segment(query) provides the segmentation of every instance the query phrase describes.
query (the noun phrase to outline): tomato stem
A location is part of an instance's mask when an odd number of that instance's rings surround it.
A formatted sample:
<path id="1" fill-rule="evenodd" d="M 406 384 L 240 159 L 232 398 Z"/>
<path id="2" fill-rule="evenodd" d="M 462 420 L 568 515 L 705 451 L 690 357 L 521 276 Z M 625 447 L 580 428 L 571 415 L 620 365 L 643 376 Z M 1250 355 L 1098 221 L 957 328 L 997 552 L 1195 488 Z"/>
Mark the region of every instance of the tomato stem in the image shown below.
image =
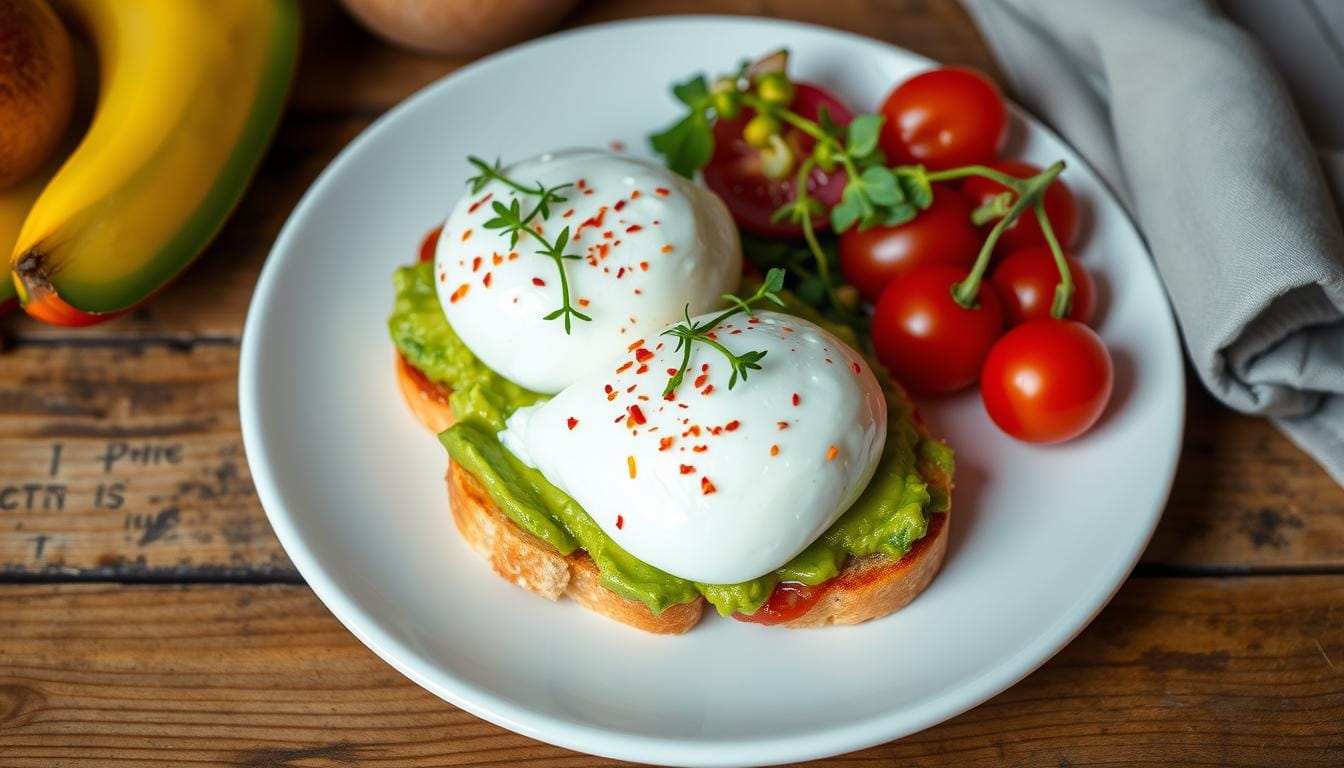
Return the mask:
<path id="1" fill-rule="evenodd" d="M 1038 199 L 1034 206 L 1034 211 L 1041 230 L 1050 250 L 1060 275 L 1060 281 L 1056 287 L 1051 310 L 1051 316 L 1057 319 L 1062 319 L 1070 313 L 1075 287 L 1073 279 L 1063 252 L 1045 212 L 1042 198 Z"/>
<path id="2" fill-rule="evenodd" d="M 1024 193 L 1027 183 L 1032 180 L 1017 178 L 998 170 L 982 165 L 969 165 L 926 174 L 930 183 L 955 180 L 972 176 L 981 176 L 992 180 L 1020 194 Z"/>
<path id="3" fill-rule="evenodd" d="M 997 195 L 988 202 L 975 209 L 971 215 L 971 222 L 978 227 L 1007 214 L 1011 207 L 1015 196 L 1011 191 L 1006 191 Z"/>
<path id="4" fill-rule="evenodd" d="M 1017 192 L 1017 198 L 1008 211 L 991 229 L 969 274 L 964 280 L 951 286 L 952 296 L 959 305 L 968 309 L 978 309 L 977 297 L 996 244 L 1006 228 L 1016 221 L 1029 206 L 1037 205 L 1044 192 L 1066 167 L 1062 160 L 1053 164 L 1040 173 L 1028 179 L 1015 179 L 983 166 L 967 166 L 929 175 L 931 180 L 940 174 L 948 178 L 957 178 L 973 175 L 987 176 Z M 1072 283 L 1070 278 L 1068 292 L 1071 297 Z M 1004 176 L 1004 180 L 999 180 L 996 176 Z M 1056 302 L 1060 295 L 1057 289 Z"/>

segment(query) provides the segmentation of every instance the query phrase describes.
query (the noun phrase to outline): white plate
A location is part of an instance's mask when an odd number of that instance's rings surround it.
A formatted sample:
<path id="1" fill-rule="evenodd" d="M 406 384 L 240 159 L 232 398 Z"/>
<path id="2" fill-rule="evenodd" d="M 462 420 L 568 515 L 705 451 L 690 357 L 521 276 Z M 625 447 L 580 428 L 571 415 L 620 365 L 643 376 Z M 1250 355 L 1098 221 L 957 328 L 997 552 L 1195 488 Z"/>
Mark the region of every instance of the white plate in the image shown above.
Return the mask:
<path id="1" fill-rule="evenodd" d="M 332 612 L 378 655 L 425 688 L 474 714 L 530 737 L 610 757 L 680 765 L 764 764 L 832 755 L 901 737 L 960 713 L 1012 685 L 1057 652 L 1102 608 L 1132 568 L 1155 526 L 1172 480 L 1183 420 L 1184 388 L 1178 341 L 1164 295 L 1143 244 L 1110 193 L 1065 144 L 1020 111 L 1014 113 L 1011 153 L 1042 165 L 1065 157 L 1065 177 L 1084 205 L 1084 259 L 1103 285 L 1100 329 L 1117 361 L 1117 387 L 1109 413 L 1089 435 L 1062 448 L 1036 448 L 1014 442 L 992 427 L 974 393 L 922 406 L 928 420 L 959 452 L 951 543 L 944 570 L 911 606 L 891 617 L 856 627 L 801 631 L 764 628 L 711 617 L 681 638 L 644 635 L 564 601 L 554 605 L 502 581 L 459 539 L 446 508 L 443 449 L 409 414 L 396 388 L 385 320 L 392 302 L 391 271 L 413 259 L 420 237 L 450 210 L 468 174 L 467 153 L 515 159 L 559 147 L 621 143 L 645 153 L 645 136 L 677 115 L 668 85 L 697 72 L 729 72 L 741 58 L 788 46 L 796 76 L 826 85 L 859 110 L 874 110 L 889 87 L 931 62 L 878 41 L 810 26 L 766 20 L 691 17 L 606 24 L 553 36 L 492 56 L 431 86 L 385 115 L 346 148 L 309 190 L 280 234 L 259 281 L 243 336 L 239 403 L 245 444 L 258 495 L 292 561 Z"/>

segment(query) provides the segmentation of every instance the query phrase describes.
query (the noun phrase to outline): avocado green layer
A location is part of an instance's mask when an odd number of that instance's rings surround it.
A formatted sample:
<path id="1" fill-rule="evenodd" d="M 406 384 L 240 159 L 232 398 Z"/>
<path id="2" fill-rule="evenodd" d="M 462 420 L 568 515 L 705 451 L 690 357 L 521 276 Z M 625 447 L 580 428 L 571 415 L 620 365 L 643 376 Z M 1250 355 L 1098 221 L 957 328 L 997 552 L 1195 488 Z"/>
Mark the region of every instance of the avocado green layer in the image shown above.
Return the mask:
<path id="1" fill-rule="evenodd" d="M 602 584 L 621 596 L 646 604 L 655 614 L 702 594 L 721 614 L 754 613 L 782 580 L 817 585 L 837 575 L 848 558 L 881 552 L 899 559 L 927 532 L 929 515 L 949 508 L 947 496 L 932 489 L 917 469 L 917 458 L 924 457 L 951 475 L 952 452 L 939 441 L 919 438 L 909 403 L 887 386 L 888 432 L 885 447 L 874 477 L 860 498 L 814 543 L 777 571 L 740 584 L 718 585 L 688 582 L 642 562 L 618 546 L 575 501 L 546 480 L 540 472 L 521 463 L 496 437 L 509 413 L 546 398 L 501 378 L 475 358 L 445 320 L 434 288 L 432 266 L 426 263 L 396 270 L 397 299 L 389 325 L 394 343 L 408 361 L 432 379 L 453 389 L 451 400 L 457 423 L 438 436 L 454 461 L 474 476 L 511 520 L 565 554 L 585 549 L 599 567 Z M 790 301 L 787 310 L 822 325 L 853 345 L 852 332 L 829 324 L 804 305 Z"/>

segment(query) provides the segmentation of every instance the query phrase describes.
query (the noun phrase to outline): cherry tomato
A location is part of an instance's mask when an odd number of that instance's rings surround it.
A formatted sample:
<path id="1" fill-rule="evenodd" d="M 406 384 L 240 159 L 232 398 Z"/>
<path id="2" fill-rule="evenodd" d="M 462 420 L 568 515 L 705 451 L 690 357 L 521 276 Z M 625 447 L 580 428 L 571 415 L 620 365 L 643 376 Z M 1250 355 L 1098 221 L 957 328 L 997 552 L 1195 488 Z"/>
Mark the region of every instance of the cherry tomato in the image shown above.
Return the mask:
<path id="1" fill-rule="evenodd" d="M 422 241 L 418 251 L 418 262 L 433 262 L 435 256 L 437 244 L 444 225 L 439 225 L 427 233 Z"/>
<path id="2" fill-rule="evenodd" d="M 1006 433 L 1020 440 L 1036 443 L 1056 443 L 1077 437 L 1092 427 L 1105 409 L 1113 388 L 1113 367 L 1110 354 L 1099 336 L 1085 325 L 1077 321 L 1046 318 L 1028 321 L 1005 334 L 989 353 L 981 379 L 982 398 L 990 417 Z"/>
<path id="3" fill-rule="evenodd" d="M 1078 233 L 1077 209 L 1073 194 L 1062 180 L 1056 179 L 1046 190 L 1044 196 L 1045 213 L 1062 248 L 1069 248 L 1075 243 Z M 996 252 L 1002 254 L 1033 246 L 1043 246 L 1047 244 L 1033 211 L 1029 209 L 1003 232 L 996 247 Z M 972 176 L 963 181 L 959 191 L 975 208 L 985 204 L 1008 188 L 984 177 Z M 1004 160 L 987 164 L 992 168 L 1018 178 L 1029 178 L 1041 172 L 1040 168 L 1023 162 Z M 993 222 L 985 224 L 986 233 Z"/>
<path id="4" fill-rule="evenodd" d="M 1003 305 L 1005 321 L 1010 328 L 1028 320 L 1049 317 L 1060 275 L 1050 249 L 1042 246 L 1023 249 L 1012 253 L 996 267 L 990 279 Z M 1066 253 L 1065 258 L 1075 289 L 1068 318 L 1089 324 L 1095 311 L 1095 285 L 1088 271 L 1072 256 Z"/>
<path id="5" fill-rule="evenodd" d="M 898 86 L 888 97 L 882 108 L 885 119 L 880 143 L 889 159 L 901 164 L 922 164 L 932 171 L 965 165 L 986 163 L 994 159 L 1002 149 L 1007 137 L 1007 117 L 1003 98 L 997 86 L 980 72 L 968 68 L 944 67 L 919 74 Z"/>
<path id="6" fill-rule="evenodd" d="M 828 581 L 816 586 L 809 586 L 796 582 L 780 582 L 765 603 L 752 614 L 734 613 L 733 618 L 745 622 L 772 625 L 784 623 L 795 619 L 806 613 L 824 594 L 828 587 Z"/>
<path id="7" fill-rule="evenodd" d="M 856 227 L 843 232 L 839 242 L 839 264 L 843 276 L 855 286 L 867 301 L 875 301 L 892 280 L 915 266 L 931 263 L 947 264 L 970 269 L 981 247 L 982 236 L 970 221 L 972 208 L 960 195 L 950 189 L 935 184 L 932 204 L 912 220 L 896 227 L 875 227 L 861 231 Z"/>
<path id="8" fill-rule="evenodd" d="M 969 269 L 939 264 L 928 264 L 914 268 L 891 283 L 878 300 L 873 317 L 871 334 L 875 352 L 880 360 L 903 385 L 920 394 L 944 394 L 959 390 L 975 382 L 991 347 L 1003 332 L 1002 312 L 998 298 L 988 283 L 982 283 L 978 296 L 978 309 L 960 307 L 951 294 L 951 287 L 965 278 Z"/>
<path id="9" fill-rule="evenodd" d="M 766 177 L 761 170 L 760 150 L 749 145 L 743 138 L 743 129 L 755 114 L 754 110 L 744 109 L 735 119 L 719 119 L 714 126 L 715 151 L 702 173 L 705 184 L 723 199 L 737 223 L 749 231 L 769 237 L 801 237 L 801 228 L 787 221 L 776 223 L 769 221 L 776 210 L 796 197 L 793 179 L 776 180 Z M 852 120 L 853 112 L 837 98 L 817 86 L 795 82 L 796 94 L 790 108 L 803 117 L 816 120 L 822 105 L 837 124 L 846 125 Z M 818 168 L 809 175 L 808 192 L 829 208 L 839 201 L 847 178 L 843 171 L 828 173 Z M 801 158 L 812 152 L 816 140 L 788 126 L 781 135 L 793 148 L 796 157 Z M 815 218 L 813 224 L 819 232 L 830 226 L 825 216 Z"/>

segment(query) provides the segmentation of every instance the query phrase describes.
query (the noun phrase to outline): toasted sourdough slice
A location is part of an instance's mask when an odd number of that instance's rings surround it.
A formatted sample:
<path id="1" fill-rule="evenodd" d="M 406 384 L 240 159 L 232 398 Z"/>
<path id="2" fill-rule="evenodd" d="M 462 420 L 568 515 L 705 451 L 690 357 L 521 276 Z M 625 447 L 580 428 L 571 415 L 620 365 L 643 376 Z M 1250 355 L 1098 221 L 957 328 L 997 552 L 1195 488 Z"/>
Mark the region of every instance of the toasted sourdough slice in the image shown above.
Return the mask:
<path id="1" fill-rule="evenodd" d="M 498 507 L 474 476 L 450 461 L 446 479 L 453 519 L 464 539 L 506 580 L 553 601 L 565 594 L 582 605 L 605 616 L 646 631 L 665 634 L 683 634 L 700 621 L 705 605 L 704 598 L 671 607 L 657 615 L 641 602 L 629 600 L 600 585 L 598 568 L 582 549 L 567 556 L 514 524 Z M 926 534 L 901 559 L 879 554 L 852 558 L 835 578 L 825 583 L 822 596 L 802 615 L 778 625 L 795 628 L 855 624 L 891 614 L 908 604 L 928 585 L 940 567 L 946 553 L 950 513 L 932 514 Z M 436 434 L 454 422 L 445 389 L 430 380 L 399 356 L 397 370 L 400 387 L 414 414 Z M 952 479 L 932 463 L 921 459 L 919 470 L 930 483 L 951 497 Z M 923 423 L 918 423 L 920 436 L 927 436 Z"/>

